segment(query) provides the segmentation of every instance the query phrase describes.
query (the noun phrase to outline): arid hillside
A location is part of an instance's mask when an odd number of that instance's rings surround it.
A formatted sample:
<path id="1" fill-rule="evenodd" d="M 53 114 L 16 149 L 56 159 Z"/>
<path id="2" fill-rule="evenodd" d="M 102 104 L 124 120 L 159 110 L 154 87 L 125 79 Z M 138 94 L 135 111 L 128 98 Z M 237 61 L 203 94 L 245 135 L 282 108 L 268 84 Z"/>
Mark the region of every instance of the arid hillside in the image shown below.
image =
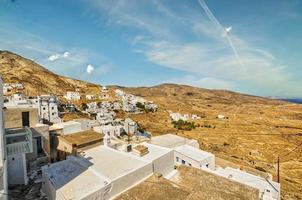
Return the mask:
<path id="1" fill-rule="evenodd" d="M 152 132 L 153 136 L 168 133 L 174 133 L 199 140 L 202 149 L 212 152 L 219 157 L 232 162 L 240 166 L 245 166 L 263 171 L 272 173 L 274 176 L 274 180 L 277 180 L 277 162 L 278 154 L 280 157 L 280 176 L 282 187 L 282 195 L 283 199 L 302 199 L 302 104 L 295 104 L 281 101 L 241 94 L 228 91 L 202 89 L 188 86 L 171 84 L 165 84 L 149 88 L 144 87 L 138 88 L 122 88 L 127 92 L 141 96 L 158 104 L 160 109 L 155 113 L 146 113 L 138 115 L 131 115 L 132 118 L 136 120 L 146 129 Z M 169 111 L 178 112 L 182 114 L 196 114 L 203 117 L 195 122 L 201 126 L 189 131 L 182 131 L 174 128 L 169 117 Z M 224 115 L 227 119 L 217 119 L 218 114 Z"/>
<path id="2" fill-rule="evenodd" d="M 128 88 L 120 87 L 123 91 L 141 96 L 148 100 L 153 101 L 160 107 L 156 113 L 144 113 L 136 115 L 128 115 L 139 123 L 142 127 L 154 135 L 172 133 L 181 135 L 198 140 L 202 149 L 212 152 L 218 157 L 238 165 L 255 169 L 273 174 L 275 181 L 277 176 L 277 158 L 280 157 L 280 179 L 282 186 L 282 199 L 302 199 L 302 104 L 297 104 L 220 90 L 210 90 L 175 84 L 165 84 L 152 87 Z M 66 91 L 77 89 L 91 93 L 99 91 L 99 86 L 94 84 L 68 78 L 57 75 L 30 60 L 6 51 L 0 51 L 0 74 L 5 82 L 16 83 L 24 83 L 27 95 L 35 95 L 45 93 L 51 93 L 62 96 Z M 171 123 L 169 111 L 185 114 L 196 114 L 203 118 L 193 121 L 200 126 L 190 131 L 177 130 Z M 217 115 L 224 115 L 226 119 L 218 119 Z M 116 86 L 110 87 L 111 95 Z M 222 166 L 224 161 L 217 160 Z"/>
<path id="3" fill-rule="evenodd" d="M 90 92 L 99 91 L 99 85 L 89 83 L 82 81 L 69 78 L 58 75 L 48 70 L 36 63 L 31 60 L 22 57 L 13 53 L 6 51 L 0 51 L 0 74 L 4 82 L 13 83 L 23 83 L 26 89 L 27 95 L 35 95 L 49 93 L 61 95 L 70 90 L 75 91 L 73 90 L 77 89 L 81 91 Z"/>

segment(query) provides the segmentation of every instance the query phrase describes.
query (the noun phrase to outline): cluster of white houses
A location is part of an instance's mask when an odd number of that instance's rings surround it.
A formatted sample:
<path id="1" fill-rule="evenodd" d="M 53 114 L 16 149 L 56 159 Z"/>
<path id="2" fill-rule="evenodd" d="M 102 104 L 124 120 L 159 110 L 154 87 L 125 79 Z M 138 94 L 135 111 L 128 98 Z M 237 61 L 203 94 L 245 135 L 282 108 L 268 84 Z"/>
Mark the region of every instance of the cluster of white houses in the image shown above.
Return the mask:
<path id="1" fill-rule="evenodd" d="M 2 90 L 4 94 L 11 92 L 15 90 L 23 90 L 24 88 L 23 84 L 19 83 L 5 83 L 3 84 L 3 88 Z"/>
<path id="2" fill-rule="evenodd" d="M 50 200 L 58 199 L 62 200 L 67 199 L 111 199 L 150 177 L 154 174 L 161 174 L 164 178 L 169 179 L 177 173 L 177 166 L 184 165 L 209 172 L 217 176 L 250 186 L 259 190 L 259 199 L 280 200 L 280 184 L 273 181 L 270 177 L 264 178 L 250 174 L 242 170 L 228 167 L 224 168 L 218 167 L 215 162 L 215 155 L 201 150 L 199 144 L 196 140 L 186 138 L 171 134 L 153 137 L 144 133 L 139 133 L 137 123 L 130 119 L 114 119 L 110 110 L 104 107 L 96 108 L 98 114 L 96 120 L 81 119 L 65 122 L 60 121 L 55 118 L 51 118 L 53 112 L 57 112 L 58 98 L 51 96 L 41 96 L 35 99 L 28 99 L 21 95 L 7 100 L 4 106 L 3 94 L 0 94 L 0 105 L 2 109 L 0 113 L 0 152 L 0 166 L 1 170 L 0 199 L 8 199 L 8 185 L 28 184 L 28 170 L 33 170 L 38 166 L 42 166 L 42 190 Z M 144 102 L 139 98 L 126 96 L 127 102 Z M 42 119 L 53 121 L 52 125 L 44 124 Z M 117 95 L 126 95 L 121 91 L 117 91 Z"/>
<path id="3" fill-rule="evenodd" d="M 158 109 L 157 105 L 150 101 L 146 101 L 144 98 L 130 94 L 128 94 L 123 91 L 119 89 L 117 89 L 115 90 L 116 96 L 120 98 L 122 102 L 122 109 L 126 112 L 135 113 L 139 112 L 143 109 L 154 112 Z M 138 106 L 139 105 L 141 106 Z"/>
<path id="4" fill-rule="evenodd" d="M 192 114 L 190 118 L 190 114 L 183 114 L 183 115 L 179 113 L 174 113 L 171 111 L 169 111 L 169 115 L 170 117 L 173 121 L 177 121 L 181 120 L 183 121 L 187 121 L 191 119 L 193 120 L 197 120 L 201 118 L 201 117 L 195 114 Z"/>
<path id="5" fill-rule="evenodd" d="M 109 97 L 108 90 L 106 86 L 103 86 L 100 93 L 98 94 L 86 94 L 85 97 L 86 100 L 93 100 L 104 99 L 108 99 Z M 81 99 L 82 95 L 81 96 L 80 92 L 76 91 L 67 91 L 65 95 L 64 96 L 65 99 L 72 101 L 77 101 Z"/>

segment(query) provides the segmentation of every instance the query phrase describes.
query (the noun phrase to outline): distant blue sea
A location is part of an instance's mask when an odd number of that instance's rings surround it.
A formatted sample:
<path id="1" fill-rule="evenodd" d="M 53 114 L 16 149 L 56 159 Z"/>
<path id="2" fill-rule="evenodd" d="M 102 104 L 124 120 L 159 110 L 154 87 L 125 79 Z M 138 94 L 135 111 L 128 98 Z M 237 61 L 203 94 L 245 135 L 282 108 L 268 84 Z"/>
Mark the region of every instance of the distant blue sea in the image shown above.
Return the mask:
<path id="1" fill-rule="evenodd" d="M 302 99 L 280 99 L 282 100 L 294 103 L 302 104 Z"/>

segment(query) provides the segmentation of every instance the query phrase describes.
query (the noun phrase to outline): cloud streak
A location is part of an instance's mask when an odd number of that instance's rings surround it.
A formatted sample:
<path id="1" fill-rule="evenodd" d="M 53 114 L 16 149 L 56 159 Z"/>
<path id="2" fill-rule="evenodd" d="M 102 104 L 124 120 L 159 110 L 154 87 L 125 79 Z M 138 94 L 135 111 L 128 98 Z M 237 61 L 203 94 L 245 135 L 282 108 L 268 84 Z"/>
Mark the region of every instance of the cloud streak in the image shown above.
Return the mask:
<path id="1" fill-rule="evenodd" d="M 240 65 L 243 66 L 243 64 L 238 52 L 231 38 L 231 37 L 228 32 L 225 31 L 225 29 L 217 19 L 208 7 L 204 0 L 198 0 L 199 3 L 201 7 L 202 7 L 206 14 L 209 18 L 211 22 L 213 22 L 218 29 L 221 33 L 227 40 L 237 59 Z"/>
<path id="2" fill-rule="evenodd" d="M 200 0 L 197 4 L 201 6 L 205 12 L 206 18 L 202 16 L 200 10 L 196 9 L 189 9 L 184 5 L 185 9 L 175 12 L 169 9 L 162 3 L 154 1 L 155 8 L 159 13 L 157 14 L 160 18 L 155 17 L 150 20 L 150 16 L 140 12 L 140 7 L 133 4 L 125 4 L 119 3 L 117 7 L 112 8 L 106 3 L 93 1 L 101 8 L 102 13 L 106 12 L 105 7 L 112 12 L 107 13 L 110 19 L 114 19 L 117 25 L 124 25 L 144 31 L 145 35 L 141 33 L 134 37 L 130 42 L 131 46 L 134 46 L 136 52 L 145 55 L 149 62 L 162 66 L 186 72 L 184 76 L 188 76 L 188 74 L 194 74 L 194 79 L 186 82 L 202 87 L 217 88 L 222 88 L 224 83 L 226 88 L 231 88 L 238 91 L 252 93 L 260 95 L 274 95 L 281 94 L 289 96 L 302 92 L 301 88 L 297 87 L 297 83 L 291 79 L 292 75 L 284 70 L 286 66 L 276 59 L 272 53 L 251 44 L 243 38 L 237 35 L 231 35 L 225 34 L 225 29 L 216 18 L 205 3 L 204 1 Z M 180 31 L 175 30 L 185 30 L 190 34 L 196 34 L 198 38 L 187 42 L 187 37 L 183 37 Z M 241 49 L 239 54 L 237 49 Z M 185 78 L 177 80 L 187 80 Z"/>

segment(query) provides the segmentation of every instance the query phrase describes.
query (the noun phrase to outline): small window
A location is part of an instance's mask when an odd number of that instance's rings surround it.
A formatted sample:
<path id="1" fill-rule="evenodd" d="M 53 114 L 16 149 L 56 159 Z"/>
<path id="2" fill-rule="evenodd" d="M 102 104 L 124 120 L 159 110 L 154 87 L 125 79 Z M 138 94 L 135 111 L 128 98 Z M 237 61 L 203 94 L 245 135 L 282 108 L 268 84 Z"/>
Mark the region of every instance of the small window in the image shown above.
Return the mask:
<path id="1" fill-rule="evenodd" d="M 52 107 L 52 110 L 54 110 L 54 107 Z"/>
<path id="2" fill-rule="evenodd" d="M 207 169 L 209 166 L 209 164 L 206 164 Z"/>
<path id="3" fill-rule="evenodd" d="M 55 113 L 52 113 L 53 116 Z"/>
<path id="4" fill-rule="evenodd" d="M 179 162 L 179 157 L 176 157 L 176 161 Z"/>
<path id="5" fill-rule="evenodd" d="M 182 164 L 185 164 L 186 163 L 185 160 L 182 160 Z"/>
<path id="6" fill-rule="evenodd" d="M 45 106 L 44 108 L 43 106 L 43 110 L 46 110 Z"/>
<path id="7" fill-rule="evenodd" d="M 192 166 L 190 162 L 189 165 L 190 166 Z"/>

